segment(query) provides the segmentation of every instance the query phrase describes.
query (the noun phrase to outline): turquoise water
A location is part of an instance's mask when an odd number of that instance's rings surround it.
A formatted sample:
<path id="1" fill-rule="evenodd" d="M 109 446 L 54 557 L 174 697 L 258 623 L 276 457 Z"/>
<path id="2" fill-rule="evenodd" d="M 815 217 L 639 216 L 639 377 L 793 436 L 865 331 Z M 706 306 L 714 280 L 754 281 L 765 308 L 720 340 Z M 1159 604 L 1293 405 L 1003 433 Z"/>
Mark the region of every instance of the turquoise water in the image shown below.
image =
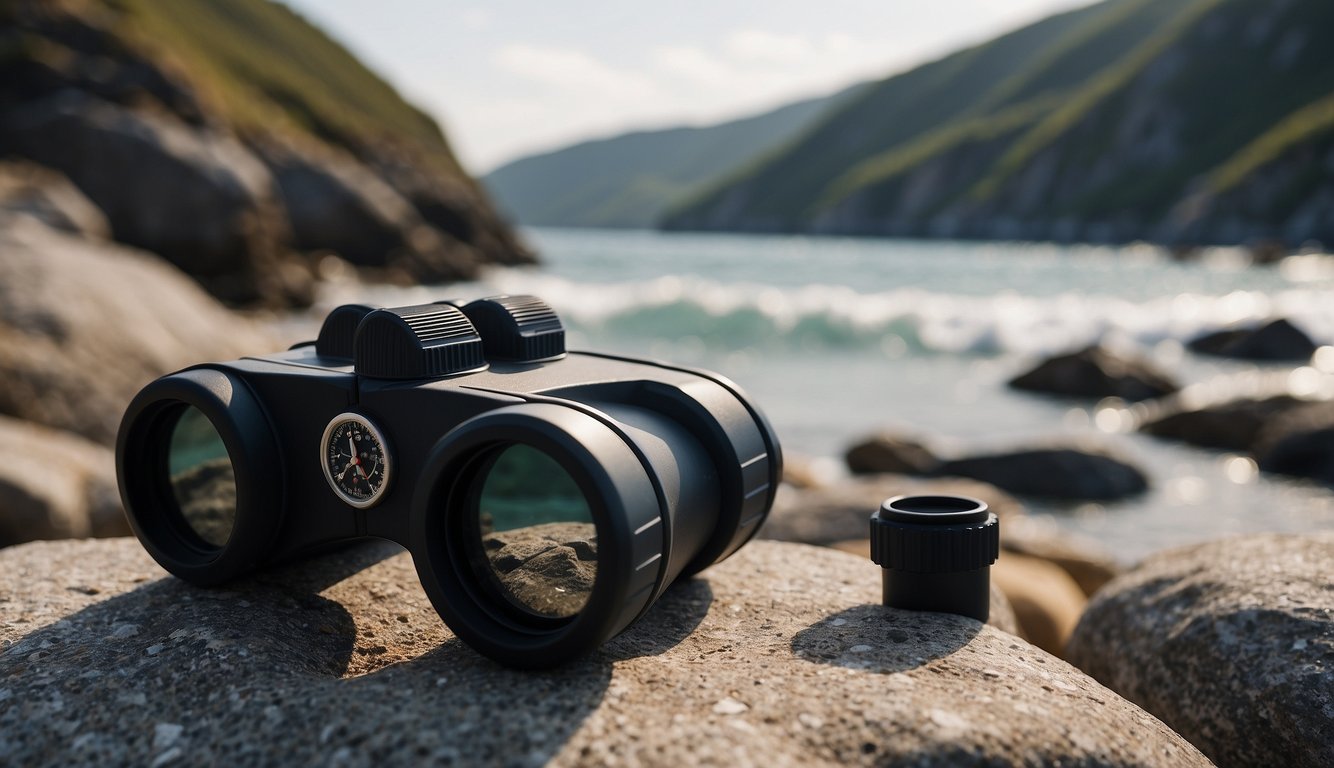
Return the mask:
<path id="1" fill-rule="evenodd" d="M 1247 459 L 1183 447 L 1125 432 L 1131 420 L 1124 411 L 1009 392 L 1003 382 L 1041 355 L 1100 340 L 1150 356 L 1180 377 L 1200 399 L 1291 385 L 1301 392 L 1334 392 L 1330 374 L 1315 368 L 1270 368 L 1199 358 L 1182 350 L 1182 342 L 1208 328 L 1278 315 L 1291 318 L 1321 343 L 1334 344 L 1334 260 L 1301 256 L 1270 267 L 1250 267 L 1238 251 L 1217 250 L 1184 264 L 1147 245 L 1126 248 L 579 230 L 527 230 L 526 235 L 546 259 L 542 269 L 499 269 L 477 284 L 405 289 L 333 284 L 322 299 L 324 308 L 352 299 L 390 304 L 504 293 L 535 293 L 554 305 L 569 326 L 571 345 L 645 355 L 712 368 L 740 382 L 770 415 L 788 452 L 829 459 L 821 465 L 837 473 L 837 458 L 852 439 L 880 428 L 919 435 L 947 455 L 1059 439 L 1078 439 L 1112 447 L 1147 469 L 1155 489 L 1143 498 L 1111 505 L 1033 506 L 1061 526 L 1098 537 L 1126 561 L 1156 549 L 1231 532 L 1334 528 L 1334 495 L 1311 484 L 1256 475 Z"/>

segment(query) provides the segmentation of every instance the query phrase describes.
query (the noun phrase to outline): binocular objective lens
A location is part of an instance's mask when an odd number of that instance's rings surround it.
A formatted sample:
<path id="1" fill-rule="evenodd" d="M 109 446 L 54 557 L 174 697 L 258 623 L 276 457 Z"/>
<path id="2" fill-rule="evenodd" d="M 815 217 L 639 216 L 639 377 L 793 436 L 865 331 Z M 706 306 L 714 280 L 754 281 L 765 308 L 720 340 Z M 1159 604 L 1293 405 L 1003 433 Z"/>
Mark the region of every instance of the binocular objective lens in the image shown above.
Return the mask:
<path id="1" fill-rule="evenodd" d="M 192 532 L 209 545 L 220 548 L 226 545 L 231 536 L 237 513 L 237 495 L 235 475 L 227 449 L 212 422 L 199 409 L 186 405 L 172 429 L 167 458 L 170 485 L 181 520 Z"/>
<path id="2" fill-rule="evenodd" d="M 567 618 L 578 614 L 588 601 L 597 573 L 597 537 L 589 502 L 573 478 L 554 458 L 539 450 L 521 443 L 499 448 L 479 479 L 475 494 L 477 523 L 489 578 L 509 602 L 519 608 L 544 618 Z"/>

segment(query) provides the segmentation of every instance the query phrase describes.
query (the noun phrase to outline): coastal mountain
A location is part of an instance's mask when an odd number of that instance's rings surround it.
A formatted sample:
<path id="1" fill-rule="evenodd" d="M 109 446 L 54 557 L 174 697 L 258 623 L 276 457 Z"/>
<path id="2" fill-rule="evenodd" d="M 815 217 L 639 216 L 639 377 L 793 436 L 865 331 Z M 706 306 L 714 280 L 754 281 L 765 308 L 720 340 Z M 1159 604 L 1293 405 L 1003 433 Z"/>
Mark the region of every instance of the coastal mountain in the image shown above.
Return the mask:
<path id="1" fill-rule="evenodd" d="M 1270 240 L 1296 245 L 1311 238 L 1334 244 L 1334 5 L 1322 0 L 1110 0 L 1045 20 L 874 84 L 824 114 L 800 138 L 676 207 L 660 223 L 670 229 L 1119 242 L 1138 238 L 1185 245 Z"/>
<path id="2" fill-rule="evenodd" d="M 482 264 L 531 262 L 533 258 L 493 209 L 484 190 L 459 166 L 439 126 L 332 39 L 287 7 L 267 0 L 10 0 L 0 4 L 0 157 L 62 173 L 105 217 L 111 239 L 163 256 L 230 304 L 292 305 L 309 301 L 315 273 L 330 253 L 371 276 L 391 280 L 440 281 L 473 277 Z"/>
<path id="3" fill-rule="evenodd" d="M 726 173 L 775 149 L 794 138 L 823 113 L 854 96 L 861 86 L 854 86 L 834 95 L 796 102 L 761 114 L 706 127 L 685 127 L 637 132 L 585 142 L 555 151 L 524 157 L 492 171 L 482 179 L 501 207 L 525 225 L 589 227 L 636 228 L 652 227 L 671 207 L 720 180 Z"/>

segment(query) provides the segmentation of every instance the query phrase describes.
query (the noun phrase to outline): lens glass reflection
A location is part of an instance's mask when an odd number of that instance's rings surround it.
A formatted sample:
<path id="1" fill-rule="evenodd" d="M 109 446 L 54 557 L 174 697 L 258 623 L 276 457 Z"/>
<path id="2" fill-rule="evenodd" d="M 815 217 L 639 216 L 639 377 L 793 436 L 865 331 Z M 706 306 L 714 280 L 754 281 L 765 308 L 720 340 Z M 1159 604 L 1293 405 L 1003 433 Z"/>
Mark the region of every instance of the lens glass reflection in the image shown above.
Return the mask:
<path id="1" fill-rule="evenodd" d="M 545 618 L 564 618 L 577 614 L 587 603 L 597 572 L 596 531 L 589 504 L 573 478 L 552 457 L 537 449 L 520 443 L 501 449 L 483 478 L 477 500 L 477 512 L 483 547 L 491 572 L 504 594 L 513 604 Z"/>
<path id="2" fill-rule="evenodd" d="M 197 408 L 188 405 L 175 424 L 171 435 L 168 456 L 168 469 L 172 491 L 181 517 L 186 525 L 206 543 L 220 548 L 227 544 L 236 519 L 236 487 L 234 471 L 226 447 L 212 422 Z"/>

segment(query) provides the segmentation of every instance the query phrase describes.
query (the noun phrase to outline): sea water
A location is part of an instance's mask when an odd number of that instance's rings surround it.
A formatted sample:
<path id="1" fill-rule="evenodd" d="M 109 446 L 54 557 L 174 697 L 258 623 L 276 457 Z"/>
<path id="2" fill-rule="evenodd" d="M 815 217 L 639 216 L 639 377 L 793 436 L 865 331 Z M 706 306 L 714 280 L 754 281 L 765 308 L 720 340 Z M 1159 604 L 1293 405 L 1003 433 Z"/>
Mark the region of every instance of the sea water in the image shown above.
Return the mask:
<path id="1" fill-rule="evenodd" d="M 1148 357 L 1180 378 L 1196 401 L 1284 389 L 1311 396 L 1334 392 L 1333 376 L 1319 366 L 1264 366 L 1200 357 L 1185 351 L 1182 343 L 1209 329 L 1279 316 L 1290 318 L 1320 343 L 1334 345 L 1334 258 L 1299 256 L 1271 266 L 1252 266 L 1243 252 L 1217 248 L 1185 263 L 1152 246 L 1111 247 L 582 230 L 531 229 L 524 234 L 543 256 L 541 268 L 496 269 L 476 283 L 437 287 L 391 288 L 332 283 L 321 298 L 321 310 L 348 300 L 389 305 L 500 293 L 536 293 L 554 306 L 567 324 L 570 346 L 646 356 L 714 369 L 739 382 L 767 412 L 789 453 L 813 457 L 836 473 L 842 451 L 858 437 L 883 429 L 920 438 L 944 455 L 961 455 L 1047 443 L 1077 441 L 1112 449 L 1146 470 L 1153 490 L 1140 497 L 1114 503 L 1028 504 L 1060 526 L 1095 537 L 1125 562 L 1164 547 L 1240 532 L 1334 529 L 1334 494 L 1319 485 L 1257 473 L 1249 458 L 1160 441 L 1134 432 L 1134 414 L 1113 404 L 1050 398 L 1009 390 L 1004 382 L 1046 355 L 1099 341 Z M 1316 360 L 1334 364 L 1334 349 Z M 880 500 L 868 499 L 868 515 Z"/>

